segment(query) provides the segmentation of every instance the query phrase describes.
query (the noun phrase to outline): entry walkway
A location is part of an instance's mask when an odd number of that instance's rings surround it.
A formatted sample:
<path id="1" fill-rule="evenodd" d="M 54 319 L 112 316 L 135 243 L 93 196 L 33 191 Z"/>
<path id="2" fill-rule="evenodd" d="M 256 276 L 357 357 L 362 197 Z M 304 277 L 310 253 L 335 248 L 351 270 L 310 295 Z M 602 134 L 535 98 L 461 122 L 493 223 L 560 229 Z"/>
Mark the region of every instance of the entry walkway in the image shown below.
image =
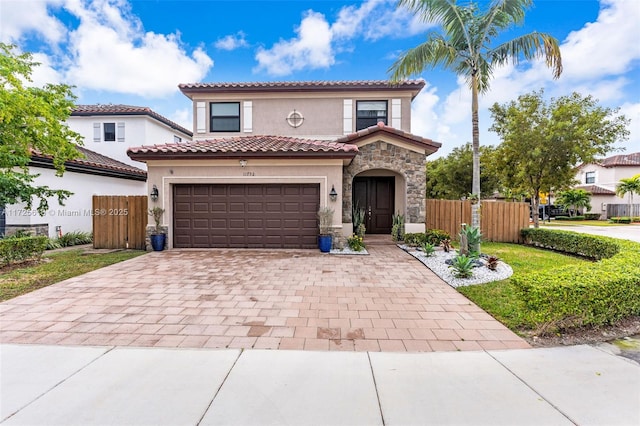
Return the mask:
<path id="1" fill-rule="evenodd" d="M 412 352 L 484 350 L 529 348 L 527 343 L 444 282 L 421 263 L 394 245 L 382 244 L 377 240 L 368 245 L 369 255 L 362 256 L 328 255 L 315 250 L 174 250 L 152 253 L 76 277 L 0 304 L 0 342 L 7 343 L 152 347 L 269 349 L 361 351 L 405 351 Z"/>
<path id="2" fill-rule="evenodd" d="M 2 425 L 235 425 L 482 425 L 640 425 L 640 367 L 636 363 L 589 346 L 521 350 L 432 353 L 390 353 L 241 350 L 40 346 L 40 345 L 0 345 L 0 421 Z"/>

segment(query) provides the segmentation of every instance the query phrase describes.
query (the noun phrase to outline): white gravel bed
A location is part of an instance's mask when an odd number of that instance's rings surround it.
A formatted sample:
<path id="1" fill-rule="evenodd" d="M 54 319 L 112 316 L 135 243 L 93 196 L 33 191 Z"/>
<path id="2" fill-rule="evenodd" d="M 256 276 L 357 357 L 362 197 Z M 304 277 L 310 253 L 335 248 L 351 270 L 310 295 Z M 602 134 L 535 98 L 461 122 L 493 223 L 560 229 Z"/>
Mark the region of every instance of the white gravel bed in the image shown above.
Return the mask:
<path id="1" fill-rule="evenodd" d="M 330 254 L 339 255 L 369 255 L 368 251 L 364 248 L 360 251 L 355 251 L 350 248 L 346 246 L 342 249 L 331 249 Z"/>
<path id="2" fill-rule="evenodd" d="M 458 253 L 454 250 L 445 253 L 442 249 L 436 249 L 435 253 L 430 257 L 426 257 L 423 252 L 411 247 L 404 245 L 397 245 L 402 249 L 413 256 L 420 261 L 442 279 L 450 285 L 454 287 L 482 284 L 502 280 L 508 278 L 513 274 L 512 268 L 506 263 L 499 261 L 495 271 L 490 270 L 485 266 L 473 267 L 472 278 L 456 278 L 453 274 L 454 270 L 445 263 L 446 260 L 454 258 Z"/>

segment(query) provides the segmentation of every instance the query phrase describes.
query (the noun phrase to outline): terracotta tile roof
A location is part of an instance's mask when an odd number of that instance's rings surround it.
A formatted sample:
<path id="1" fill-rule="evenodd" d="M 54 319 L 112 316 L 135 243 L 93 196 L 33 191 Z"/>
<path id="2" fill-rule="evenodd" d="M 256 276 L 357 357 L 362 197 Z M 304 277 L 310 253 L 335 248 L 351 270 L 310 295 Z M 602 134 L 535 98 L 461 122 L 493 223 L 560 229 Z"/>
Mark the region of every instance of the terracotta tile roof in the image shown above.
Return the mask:
<path id="1" fill-rule="evenodd" d="M 432 153 L 437 151 L 441 146 L 442 144 L 433 140 L 416 135 L 385 125 L 381 122 L 378 122 L 378 124 L 361 130 L 355 133 L 349 134 L 337 139 L 336 142 L 341 143 L 354 143 L 358 140 L 379 132 L 388 134 L 388 135 L 402 139 L 407 142 L 426 148 L 428 152 Z"/>
<path id="2" fill-rule="evenodd" d="M 72 170 L 74 166 L 85 167 L 92 169 L 140 177 L 146 178 L 147 172 L 143 170 L 82 147 L 78 146 L 77 148 L 84 156 L 84 158 L 79 158 L 65 162 L 65 166 Z M 42 159 L 48 162 L 51 162 L 52 157 L 40 154 L 36 152 L 32 155 L 32 159 Z"/>
<path id="3" fill-rule="evenodd" d="M 628 166 L 640 166 L 640 152 L 635 153 L 619 155 L 612 156 L 599 161 L 598 164 L 599 164 L 605 167 Z"/>
<path id="4" fill-rule="evenodd" d="M 193 132 L 187 129 L 146 107 L 117 104 L 96 104 L 94 105 L 76 105 L 73 110 L 70 116 L 87 116 L 104 115 L 108 116 L 119 115 L 146 115 L 157 120 L 182 133 L 193 137 Z"/>
<path id="5" fill-rule="evenodd" d="M 181 143 L 134 147 L 128 149 L 127 153 L 131 158 L 138 159 L 160 156 L 202 158 L 238 156 L 303 156 L 307 155 L 320 156 L 354 157 L 359 150 L 355 145 L 339 143 L 325 140 L 316 140 L 279 136 L 256 136 L 247 136 L 195 141 L 191 142 Z"/>
<path id="6" fill-rule="evenodd" d="M 615 191 L 609 189 L 598 185 L 580 185 L 575 187 L 577 189 L 582 189 L 588 192 L 592 195 L 616 195 Z"/>
<path id="7" fill-rule="evenodd" d="M 414 97 L 425 86 L 425 82 L 422 78 L 415 80 L 405 80 L 394 84 L 387 80 L 334 81 L 306 81 L 274 82 L 230 82 L 208 83 L 191 83 L 179 85 L 180 90 L 185 94 L 196 92 L 214 91 L 218 93 L 225 92 L 230 92 L 281 91 L 328 91 L 367 90 L 411 90 L 415 92 Z"/>

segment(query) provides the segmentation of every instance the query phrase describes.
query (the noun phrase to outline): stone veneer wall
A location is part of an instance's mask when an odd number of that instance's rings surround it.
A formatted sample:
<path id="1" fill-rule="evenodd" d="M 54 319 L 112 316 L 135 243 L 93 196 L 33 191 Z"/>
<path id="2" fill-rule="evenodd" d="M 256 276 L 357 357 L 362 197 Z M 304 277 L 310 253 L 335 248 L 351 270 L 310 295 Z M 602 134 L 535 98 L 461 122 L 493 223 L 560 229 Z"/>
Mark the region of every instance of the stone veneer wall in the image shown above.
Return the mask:
<path id="1" fill-rule="evenodd" d="M 426 155 L 411 151 L 382 141 L 378 141 L 359 148 L 359 152 L 350 165 L 343 168 L 343 223 L 352 223 L 352 186 L 354 177 L 360 173 L 373 169 L 381 169 L 390 170 L 398 173 L 404 177 L 406 182 L 406 223 L 425 223 L 426 163 Z"/>
<path id="2" fill-rule="evenodd" d="M 5 225 L 5 236 L 10 236 L 15 235 L 17 231 L 24 231 L 34 236 L 49 236 L 49 228 L 48 224 L 24 224 L 22 225 Z"/>

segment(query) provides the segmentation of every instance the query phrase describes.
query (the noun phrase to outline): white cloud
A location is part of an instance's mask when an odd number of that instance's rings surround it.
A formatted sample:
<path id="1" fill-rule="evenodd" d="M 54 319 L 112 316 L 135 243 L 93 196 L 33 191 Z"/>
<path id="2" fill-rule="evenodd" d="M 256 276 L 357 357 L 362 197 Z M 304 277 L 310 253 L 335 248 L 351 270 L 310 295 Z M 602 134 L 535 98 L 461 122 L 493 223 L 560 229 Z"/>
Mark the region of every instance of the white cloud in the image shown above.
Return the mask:
<path id="1" fill-rule="evenodd" d="M 142 23 L 131 11 L 127 0 L 95 0 L 91 2 L 80 0 L 50 0 L 46 2 L 34 2 L 36 20 L 34 25 L 42 25 L 41 33 L 52 44 L 64 44 L 64 49 L 54 45 L 48 55 L 40 54 L 35 58 L 44 63 L 34 73 L 34 80 L 55 82 L 62 81 L 76 86 L 81 90 L 89 89 L 150 97 L 163 97 L 176 92 L 178 83 L 200 81 L 213 65 L 213 61 L 201 47 L 195 48 L 189 53 L 181 41 L 179 33 L 165 34 L 145 32 Z M 47 5 L 62 7 L 79 21 L 76 28 L 66 28 L 50 15 Z M 17 19 L 8 33 L 15 40 L 34 30 L 28 25 Z M 24 2 L 20 20 L 27 22 L 31 15 L 24 13 Z M 6 3 L 14 7 L 13 2 L 1 0 L 4 13 Z"/>
<path id="2" fill-rule="evenodd" d="M 335 63 L 334 53 L 331 44 L 332 34 L 324 15 L 310 10 L 306 12 L 299 27 L 295 31 L 298 36 L 290 40 L 282 40 L 278 42 L 270 49 L 259 48 L 256 57 L 259 64 L 256 70 L 265 70 L 270 74 L 276 76 L 288 75 L 295 71 L 307 69 L 327 68 Z"/>
<path id="3" fill-rule="evenodd" d="M 561 46 L 564 66 L 563 78 L 576 79 L 593 79 L 609 75 L 616 75 L 624 73 L 630 69 L 632 63 L 640 59 L 640 49 L 638 25 L 640 21 L 640 7 L 637 0 L 601 0 L 601 8 L 597 20 L 592 23 L 588 23 L 580 30 L 570 33 Z"/>
<path id="4" fill-rule="evenodd" d="M 395 0 L 367 0 L 358 6 L 352 5 L 341 8 L 335 21 L 331 25 L 324 15 L 310 10 L 305 13 L 299 27 L 295 29 L 296 37 L 286 40 L 281 40 L 268 49 L 263 47 L 258 49 L 256 56 L 258 64 L 254 71 L 265 70 L 269 75 L 281 76 L 305 69 L 327 68 L 336 62 L 335 55 L 339 52 L 352 50 L 344 45 L 354 38 L 362 35 L 365 40 L 375 41 L 384 37 L 408 37 L 424 31 L 429 27 L 404 9 L 397 9 Z"/>
<path id="5" fill-rule="evenodd" d="M 34 0 L 26 2 L 25 0 L 0 0 L 0 41 L 6 43 L 18 43 L 24 35 L 31 34 L 35 34 L 49 43 L 58 43 L 62 41 L 66 35 L 66 29 L 62 23 L 57 19 L 49 14 L 50 9 L 54 9 L 58 8 L 63 4 L 64 0 Z M 25 7 L 28 7 L 28 13 L 25 13 Z"/>
<path id="6" fill-rule="evenodd" d="M 626 115 L 626 118 L 630 119 L 630 125 L 627 127 L 630 132 L 629 139 L 623 143 L 617 144 L 617 146 L 627 148 L 624 150 L 628 153 L 640 152 L 640 103 L 633 103 L 629 102 L 623 104 L 620 108 L 620 114 Z"/>
<path id="7" fill-rule="evenodd" d="M 411 133 L 418 135 L 440 142 L 449 140 L 453 137 L 451 129 L 448 125 L 436 111 L 440 98 L 436 95 L 437 88 L 431 87 L 427 84 L 413 101 L 412 106 L 412 122 Z"/>
<path id="8" fill-rule="evenodd" d="M 45 83 L 57 84 L 62 82 L 62 77 L 58 71 L 52 66 L 50 57 L 43 53 L 34 53 L 32 59 L 40 64 L 33 68 L 31 77 L 33 86 L 40 87 L 44 86 Z"/>
<path id="9" fill-rule="evenodd" d="M 240 31 L 235 34 L 226 35 L 226 36 L 219 39 L 214 44 L 216 48 L 223 50 L 231 51 L 240 48 L 247 47 L 248 43 L 245 38 L 246 36 L 244 32 Z"/>

